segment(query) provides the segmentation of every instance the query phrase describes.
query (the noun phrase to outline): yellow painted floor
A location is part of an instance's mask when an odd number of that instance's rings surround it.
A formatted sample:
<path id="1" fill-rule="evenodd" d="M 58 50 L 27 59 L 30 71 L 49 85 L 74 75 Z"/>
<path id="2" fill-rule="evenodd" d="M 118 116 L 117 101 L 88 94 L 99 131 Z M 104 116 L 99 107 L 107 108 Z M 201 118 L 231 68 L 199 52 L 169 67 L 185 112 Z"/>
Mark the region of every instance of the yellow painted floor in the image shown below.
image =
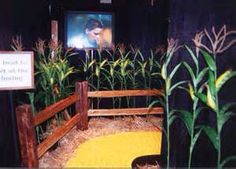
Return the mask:
<path id="1" fill-rule="evenodd" d="M 133 160 L 137 157 L 144 155 L 156 154 L 160 154 L 161 150 L 161 140 L 162 134 L 158 131 L 141 131 L 139 132 L 126 132 L 100 137 L 95 138 L 87 141 L 79 146 L 75 151 L 72 157 L 67 163 L 65 167 L 88 168 L 130 168 Z"/>

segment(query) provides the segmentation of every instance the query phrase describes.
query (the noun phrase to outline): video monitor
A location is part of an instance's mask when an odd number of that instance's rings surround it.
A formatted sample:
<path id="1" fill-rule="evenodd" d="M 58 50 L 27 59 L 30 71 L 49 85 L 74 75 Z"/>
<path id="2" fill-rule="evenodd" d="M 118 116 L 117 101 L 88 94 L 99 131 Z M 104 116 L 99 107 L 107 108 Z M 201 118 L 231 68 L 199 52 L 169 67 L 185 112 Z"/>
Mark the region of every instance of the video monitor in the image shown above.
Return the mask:
<path id="1" fill-rule="evenodd" d="M 70 47 L 80 49 L 86 49 L 107 48 L 111 48 L 114 44 L 114 26 L 113 28 L 114 22 L 114 17 L 112 12 L 99 12 L 71 11 L 67 11 L 65 15 L 65 43 L 67 47 Z"/>

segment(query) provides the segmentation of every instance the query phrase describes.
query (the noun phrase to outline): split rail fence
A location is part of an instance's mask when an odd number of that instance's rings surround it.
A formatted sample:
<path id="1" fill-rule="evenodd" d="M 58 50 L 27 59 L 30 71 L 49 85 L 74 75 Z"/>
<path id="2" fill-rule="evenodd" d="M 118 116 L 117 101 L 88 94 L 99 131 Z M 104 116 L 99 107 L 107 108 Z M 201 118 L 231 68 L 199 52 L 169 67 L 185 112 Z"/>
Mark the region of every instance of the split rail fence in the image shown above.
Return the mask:
<path id="1" fill-rule="evenodd" d="M 50 148 L 58 141 L 75 126 L 77 126 L 77 129 L 84 130 L 88 129 L 88 116 L 106 116 L 129 115 L 134 115 L 157 114 L 163 114 L 163 107 L 154 107 L 150 108 L 146 107 L 140 108 L 133 108 L 111 109 L 89 109 L 89 99 L 98 98 L 105 98 L 133 96 L 161 96 L 161 91 L 156 89 L 150 90 L 126 90 L 104 91 L 88 91 L 88 84 L 85 80 L 84 82 L 77 82 L 75 88 L 74 94 L 47 107 L 33 116 L 32 109 L 30 105 L 21 105 L 16 108 L 16 114 L 18 130 L 22 163 L 22 167 L 27 167 L 31 168 L 39 166 L 39 158 Z M 73 104 L 75 104 L 75 114 L 72 118 L 68 120 L 60 127 L 55 130 L 51 135 L 47 137 L 44 141 L 37 145 L 35 127 L 46 121 L 60 112 L 64 110 Z"/>

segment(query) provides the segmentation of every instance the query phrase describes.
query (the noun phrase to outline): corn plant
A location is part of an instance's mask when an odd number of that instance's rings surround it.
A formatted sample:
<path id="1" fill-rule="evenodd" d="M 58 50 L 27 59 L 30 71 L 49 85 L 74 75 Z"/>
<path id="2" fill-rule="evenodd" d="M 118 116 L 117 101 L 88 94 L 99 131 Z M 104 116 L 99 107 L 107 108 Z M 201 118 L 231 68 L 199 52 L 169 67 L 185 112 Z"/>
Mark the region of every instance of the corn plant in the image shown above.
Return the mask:
<path id="1" fill-rule="evenodd" d="M 132 69 L 131 69 L 133 66 L 131 61 L 128 57 L 130 53 L 130 51 L 125 54 L 124 56 L 120 50 L 121 57 L 121 61 L 119 63 L 119 76 L 118 76 L 120 80 L 120 89 L 122 90 L 126 90 L 130 87 L 128 86 L 130 81 L 131 81 L 132 73 Z M 128 108 L 129 106 L 130 98 L 128 97 L 126 97 L 127 103 Z"/>
<path id="2" fill-rule="evenodd" d="M 225 24 L 217 33 L 214 27 L 212 27 L 212 35 L 205 29 L 203 34 L 198 38 L 202 39 L 204 36 L 210 42 L 210 46 L 205 44 L 200 40 L 194 40 L 195 45 L 198 47 L 203 56 L 206 63 L 208 67 L 208 79 L 206 83 L 206 93 L 196 92 L 196 96 L 203 102 L 215 113 L 216 117 L 216 127 L 211 127 L 207 125 L 203 125 L 201 128 L 206 134 L 217 152 L 217 168 L 222 168 L 225 164 L 231 160 L 236 160 L 236 156 L 230 156 L 223 160 L 222 156 L 221 133 L 224 126 L 227 122 L 233 115 L 231 109 L 234 104 L 230 103 L 223 105 L 219 105 L 219 93 L 223 85 L 234 76 L 236 75 L 236 71 L 227 70 L 218 77 L 217 67 L 216 63 L 217 55 L 229 49 L 232 45 L 236 43 L 236 39 L 231 40 L 227 41 L 228 37 L 233 34 L 236 34 L 236 31 L 227 31 Z"/>
<path id="3" fill-rule="evenodd" d="M 119 59 L 115 61 L 111 60 L 113 61 L 108 61 L 107 63 L 108 65 L 108 69 L 104 69 L 103 73 L 105 80 L 106 78 L 105 84 L 109 84 L 103 87 L 106 90 L 115 90 L 115 87 L 118 82 L 118 73 L 116 69 L 116 68 L 119 64 L 120 60 Z M 114 109 L 115 107 L 115 98 L 112 98 L 112 103 Z"/>
<path id="4" fill-rule="evenodd" d="M 227 70 L 219 76 L 217 74 L 217 70 L 216 63 L 214 57 L 205 51 L 202 50 L 201 53 L 202 53 L 207 64 L 209 68 L 208 73 L 208 78 L 206 86 L 206 94 L 205 94 L 198 92 L 197 93 L 198 98 L 200 98 L 202 102 L 203 102 L 210 107 L 213 112 L 215 112 L 216 118 L 216 127 L 211 127 L 206 125 L 202 125 L 201 127 L 208 137 L 217 152 L 217 168 L 222 168 L 227 162 L 231 160 L 236 159 L 236 156 L 232 156 L 227 158 L 224 160 L 222 160 L 222 155 L 221 151 L 222 147 L 221 142 L 222 144 L 221 137 L 222 129 L 229 119 L 233 116 L 233 112 L 230 111 L 230 110 L 234 104 L 230 103 L 224 105 L 220 105 L 219 102 L 219 93 L 223 85 L 234 76 L 236 76 L 236 71 L 228 70 Z"/>
<path id="5" fill-rule="evenodd" d="M 69 50 L 63 52 L 61 44 L 57 45 L 51 42 L 47 46 L 44 40 L 40 40 L 36 43 L 36 47 L 35 49 L 37 56 L 35 59 L 35 74 L 36 90 L 32 91 L 32 93 L 27 95 L 30 97 L 31 103 L 35 105 L 31 107 L 33 107 L 35 111 L 46 107 L 56 102 L 72 93 L 73 86 L 71 80 L 69 80 L 70 75 L 76 72 L 77 70 L 70 66 L 68 59 L 73 53 Z M 55 114 L 55 119 L 57 120 L 57 124 L 60 124 L 64 118 L 62 113 Z M 36 131 L 41 131 L 42 129 L 40 125 L 38 130 L 36 127 Z M 49 126 L 51 122 L 48 120 L 46 125 Z M 31 100 L 33 96 L 33 101 Z M 39 142 L 39 135 L 38 140 Z"/>
<path id="6" fill-rule="evenodd" d="M 168 48 L 166 56 L 162 59 L 164 59 L 161 70 L 161 77 L 163 78 L 165 87 L 163 97 L 164 97 L 164 101 L 163 106 L 165 109 L 166 118 L 165 116 L 166 121 L 166 125 L 163 130 L 166 137 L 167 144 L 167 148 L 166 167 L 169 168 L 170 166 L 170 127 L 174 121 L 177 117 L 176 113 L 175 115 L 175 110 L 171 110 L 171 108 L 169 104 L 169 99 L 173 91 L 179 86 L 185 83 L 185 81 L 181 81 L 174 83 L 173 82 L 173 78 L 179 68 L 180 68 L 181 64 L 182 63 L 177 64 L 174 68 L 174 69 L 169 72 L 169 65 L 172 58 L 176 50 L 178 50 L 178 42 L 172 39 L 171 39 L 169 40 L 168 41 Z M 154 104 L 154 103 L 155 102 L 151 103 Z"/>
<path id="7" fill-rule="evenodd" d="M 74 68 L 69 66 L 69 61 L 65 58 L 60 58 L 52 60 L 53 59 L 43 58 L 43 60 L 39 60 L 39 61 L 35 63 L 36 71 L 35 70 L 36 86 L 39 91 L 41 92 L 37 93 L 37 94 L 36 98 L 41 100 L 42 105 L 41 106 L 45 107 L 53 103 L 54 103 L 64 97 L 69 95 L 72 91 L 70 90 L 72 86 L 69 84 L 68 79 L 69 75 L 75 72 Z"/>
<path id="8" fill-rule="evenodd" d="M 194 92 L 195 93 L 201 93 L 203 90 L 205 83 L 202 84 L 201 82 L 203 78 L 206 74 L 208 70 L 208 68 L 204 68 L 200 71 L 200 64 L 198 59 L 199 55 L 199 53 L 194 54 L 194 52 L 187 46 L 185 46 L 193 61 L 194 65 L 194 66 L 191 67 L 187 62 L 183 62 L 183 64 L 186 68 L 189 73 L 191 80 L 188 84 L 188 89 L 185 88 L 186 90 L 189 94 L 193 102 L 192 105 L 192 110 L 190 111 L 184 110 L 180 110 L 180 117 L 183 121 L 186 126 L 188 133 L 190 137 L 189 153 L 188 160 L 188 168 L 191 168 L 192 156 L 195 145 L 200 135 L 202 130 L 198 128 L 197 127 L 196 122 L 200 113 L 202 108 L 198 106 L 199 102 L 199 98 L 195 96 Z"/>
<path id="9" fill-rule="evenodd" d="M 95 51 L 86 51 L 86 59 L 82 61 L 83 67 L 83 71 L 86 75 L 86 79 L 89 83 L 90 87 L 94 90 L 122 90 L 142 88 L 151 88 L 152 83 L 153 79 L 159 79 L 154 77 L 158 74 L 160 74 L 160 67 L 156 68 L 157 62 L 154 57 L 153 53 L 151 51 L 151 57 L 145 60 L 142 52 L 138 49 L 133 49 L 127 50 L 125 46 L 122 44 L 118 46 L 111 52 L 108 50 L 103 51 L 99 50 Z M 131 103 L 131 97 L 126 97 L 126 103 L 128 107 L 135 106 L 135 97 Z M 116 103 L 117 99 L 118 99 L 118 106 L 121 107 L 121 101 L 123 101 L 121 98 L 113 98 L 112 101 L 113 108 L 115 108 Z M 147 106 L 149 103 L 149 98 L 146 98 Z M 99 99 L 97 102 L 97 107 L 99 107 Z"/>

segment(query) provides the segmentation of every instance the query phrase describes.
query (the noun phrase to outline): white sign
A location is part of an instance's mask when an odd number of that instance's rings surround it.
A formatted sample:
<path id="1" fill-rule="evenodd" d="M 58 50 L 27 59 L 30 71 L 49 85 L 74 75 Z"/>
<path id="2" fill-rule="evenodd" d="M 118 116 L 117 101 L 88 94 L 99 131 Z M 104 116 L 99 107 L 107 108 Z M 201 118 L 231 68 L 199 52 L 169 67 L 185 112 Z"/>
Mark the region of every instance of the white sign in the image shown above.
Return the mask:
<path id="1" fill-rule="evenodd" d="M 1 52 L 0 50 L 0 90 L 7 90 L 26 89 L 30 89 L 34 88 L 34 67 L 33 60 L 34 62 L 33 52 Z"/>
<path id="2" fill-rule="evenodd" d="M 112 2 L 112 0 L 100 0 L 100 3 L 105 4 L 111 4 Z"/>

